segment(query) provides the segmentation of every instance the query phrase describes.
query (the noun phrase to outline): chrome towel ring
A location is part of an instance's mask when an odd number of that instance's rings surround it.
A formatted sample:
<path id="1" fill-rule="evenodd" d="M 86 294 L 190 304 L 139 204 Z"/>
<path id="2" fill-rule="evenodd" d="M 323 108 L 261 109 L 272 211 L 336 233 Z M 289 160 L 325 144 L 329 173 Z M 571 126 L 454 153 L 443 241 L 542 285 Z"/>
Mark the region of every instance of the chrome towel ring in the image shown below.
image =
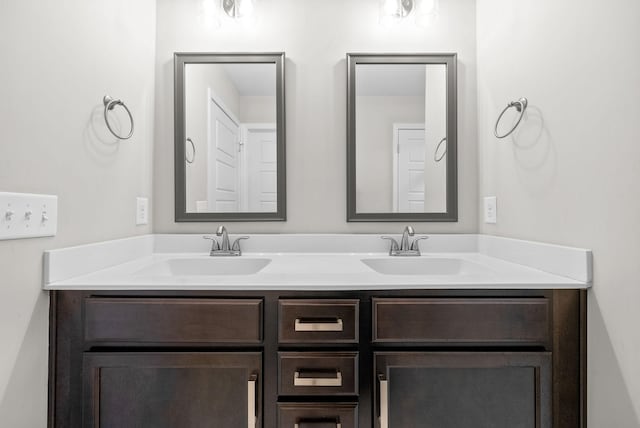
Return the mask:
<path id="1" fill-rule="evenodd" d="M 444 137 L 438 144 L 434 152 L 434 161 L 436 162 L 440 162 L 446 156 L 447 152 L 447 146 L 445 143 L 445 148 L 441 155 L 439 157 L 438 154 L 439 150 L 442 144 L 446 142 L 448 138 Z"/>
<path id="2" fill-rule="evenodd" d="M 185 161 L 190 164 L 191 164 L 195 161 L 196 151 L 195 145 L 192 139 L 191 138 L 187 138 L 186 141 L 190 143 L 192 148 L 192 155 L 190 160 L 188 156 L 187 157 L 186 147 L 185 150 Z"/>
<path id="3" fill-rule="evenodd" d="M 112 134 L 117 138 L 123 140 L 129 139 L 133 135 L 134 131 L 134 120 L 131 112 L 121 99 L 113 99 L 108 95 L 103 96 L 104 112 L 104 117 L 107 127 Z M 114 109 L 118 105 L 122 106 L 128 114 L 131 124 L 130 131 L 128 135 L 124 137 L 116 133 L 112 128 L 109 121 L 108 116 L 108 112 Z"/>
<path id="4" fill-rule="evenodd" d="M 508 103 L 499 116 L 496 122 L 494 130 L 494 134 L 497 138 L 501 139 L 507 137 L 513 133 L 520 123 L 528 106 L 528 99 L 523 97 L 519 100 Z M 498 126 L 503 116 L 510 107 L 515 107 L 520 114 L 520 115 L 517 121 L 510 131 L 505 134 L 501 135 L 498 132 Z"/>

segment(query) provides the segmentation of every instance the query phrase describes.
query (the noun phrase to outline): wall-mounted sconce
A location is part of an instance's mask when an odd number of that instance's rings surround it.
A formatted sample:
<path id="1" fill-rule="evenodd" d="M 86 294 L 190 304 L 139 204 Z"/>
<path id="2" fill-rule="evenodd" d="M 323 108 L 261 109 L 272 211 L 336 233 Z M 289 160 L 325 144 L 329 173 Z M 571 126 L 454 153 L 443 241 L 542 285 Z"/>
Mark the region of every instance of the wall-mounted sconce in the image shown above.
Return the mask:
<path id="1" fill-rule="evenodd" d="M 420 26 L 428 26 L 437 16 L 438 12 L 439 0 L 381 0 L 380 19 L 381 25 L 390 26 L 407 20 L 407 18 L 414 17 L 416 23 Z"/>
<path id="2" fill-rule="evenodd" d="M 222 0 L 222 8 L 227 15 L 232 18 L 237 19 L 243 18 L 247 17 L 251 15 L 254 9 L 254 0 Z"/>
<path id="3" fill-rule="evenodd" d="M 204 25 L 209 28 L 219 28 L 224 20 L 242 22 L 246 21 L 253 13 L 255 0 L 202 0 L 201 5 L 201 20 Z"/>

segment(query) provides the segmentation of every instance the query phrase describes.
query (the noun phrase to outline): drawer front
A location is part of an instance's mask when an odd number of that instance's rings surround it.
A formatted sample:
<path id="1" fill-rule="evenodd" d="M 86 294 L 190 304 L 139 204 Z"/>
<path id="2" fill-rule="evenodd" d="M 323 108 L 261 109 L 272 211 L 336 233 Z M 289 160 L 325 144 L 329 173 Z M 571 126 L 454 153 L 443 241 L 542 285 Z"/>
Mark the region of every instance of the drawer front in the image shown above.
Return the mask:
<path id="1" fill-rule="evenodd" d="M 184 299 L 162 298 L 86 298 L 85 303 L 85 340 L 91 342 L 156 344 L 205 343 L 238 343 L 257 344 L 262 342 L 262 322 L 263 304 L 261 299 Z"/>
<path id="2" fill-rule="evenodd" d="M 357 428 L 357 403 L 278 403 L 278 428 Z"/>
<path id="3" fill-rule="evenodd" d="M 323 299 L 288 299 L 279 301 L 279 343 L 358 343 L 358 327 L 359 301 L 352 299 L 333 300 Z"/>
<path id="4" fill-rule="evenodd" d="M 278 356 L 279 364 L 279 395 L 286 395 L 325 396 L 348 395 L 352 396 L 358 394 L 358 353 L 328 352 L 306 352 L 302 353 L 288 352 L 280 352 Z"/>
<path id="5" fill-rule="evenodd" d="M 470 344 L 497 345 L 504 344 L 533 346 L 531 345 L 548 346 L 550 334 L 550 306 L 547 298 L 434 298 L 412 299 L 374 298 L 373 303 L 373 341 L 377 343 L 396 342 L 451 344 Z"/>

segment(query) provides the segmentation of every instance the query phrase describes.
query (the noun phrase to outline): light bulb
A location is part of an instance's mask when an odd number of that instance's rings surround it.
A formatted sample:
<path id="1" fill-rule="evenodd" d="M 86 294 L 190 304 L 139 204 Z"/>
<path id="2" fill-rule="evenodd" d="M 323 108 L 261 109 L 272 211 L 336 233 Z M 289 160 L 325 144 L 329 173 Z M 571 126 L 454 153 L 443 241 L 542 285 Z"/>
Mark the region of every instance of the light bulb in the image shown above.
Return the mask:
<path id="1" fill-rule="evenodd" d="M 428 27 L 437 19 L 439 11 L 439 0 L 420 0 L 417 10 L 416 15 L 416 24 L 421 27 Z"/>
<path id="2" fill-rule="evenodd" d="M 399 1 L 397 0 L 383 0 L 382 13 L 383 15 L 388 16 L 397 16 L 399 13 Z"/>
<path id="3" fill-rule="evenodd" d="M 239 2 L 239 7 L 238 5 L 239 13 L 239 17 L 244 17 L 248 16 L 252 14 L 254 8 L 253 1 L 251 0 L 235 0 Z"/>
<path id="4" fill-rule="evenodd" d="M 199 19 L 203 26 L 208 29 L 214 29 L 219 27 L 220 23 L 218 13 L 216 0 L 202 0 L 200 10 Z"/>

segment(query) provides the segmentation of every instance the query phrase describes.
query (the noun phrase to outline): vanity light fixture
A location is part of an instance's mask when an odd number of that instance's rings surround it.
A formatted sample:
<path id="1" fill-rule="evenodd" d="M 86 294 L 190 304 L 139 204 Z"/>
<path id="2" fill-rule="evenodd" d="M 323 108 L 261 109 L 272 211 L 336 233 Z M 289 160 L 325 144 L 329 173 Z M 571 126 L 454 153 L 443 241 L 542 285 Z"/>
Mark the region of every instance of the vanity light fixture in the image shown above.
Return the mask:
<path id="1" fill-rule="evenodd" d="M 230 17 L 235 19 L 239 19 L 247 17 L 251 15 L 254 9 L 254 0 L 222 0 L 222 8 L 225 13 Z"/>
<path id="2" fill-rule="evenodd" d="M 426 26 L 437 17 L 439 0 L 381 0 L 380 19 L 381 24 L 388 26 L 404 21 L 407 17 L 414 16 L 416 24 L 420 26 Z"/>
<path id="3" fill-rule="evenodd" d="M 245 22 L 253 13 L 255 4 L 255 0 L 201 0 L 201 6 L 200 17 L 204 26 L 211 29 L 215 29 L 221 26 L 224 20 L 240 22 Z"/>

